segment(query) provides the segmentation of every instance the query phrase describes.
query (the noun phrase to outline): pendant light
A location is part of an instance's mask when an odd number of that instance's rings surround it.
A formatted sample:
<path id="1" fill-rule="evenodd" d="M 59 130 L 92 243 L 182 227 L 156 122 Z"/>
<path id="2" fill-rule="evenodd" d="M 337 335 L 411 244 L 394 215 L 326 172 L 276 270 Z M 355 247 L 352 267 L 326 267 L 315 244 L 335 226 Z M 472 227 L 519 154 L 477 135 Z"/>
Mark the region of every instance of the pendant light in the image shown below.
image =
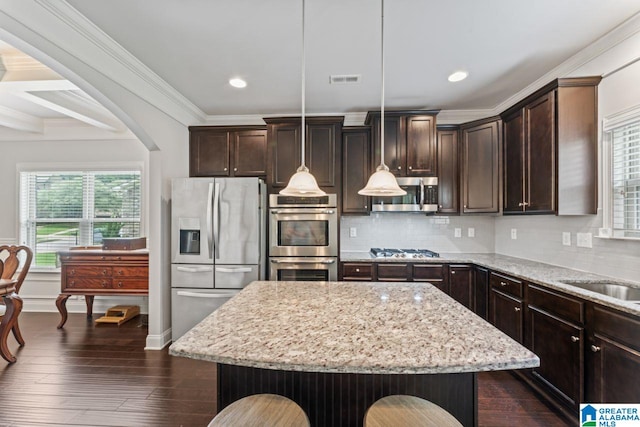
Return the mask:
<path id="1" fill-rule="evenodd" d="M 381 105 L 380 128 L 380 155 L 381 161 L 376 170 L 370 177 L 365 188 L 361 189 L 358 194 L 366 196 L 399 196 L 407 194 L 398 184 L 396 179 L 384 162 L 384 138 L 385 134 L 384 125 L 384 37 L 384 0 L 381 0 L 381 93 Z"/>
<path id="2" fill-rule="evenodd" d="M 309 171 L 305 164 L 305 137 L 306 133 L 305 120 L 305 30 L 305 0 L 302 0 L 302 65 L 301 69 L 302 93 L 301 135 L 301 164 L 294 175 L 290 179 L 288 184 L 284 189 L 280 191 L 280 194 L 287 196 L 301 197 L 322 196 L 327 193 L 320 189 L 315 178 Z"/>

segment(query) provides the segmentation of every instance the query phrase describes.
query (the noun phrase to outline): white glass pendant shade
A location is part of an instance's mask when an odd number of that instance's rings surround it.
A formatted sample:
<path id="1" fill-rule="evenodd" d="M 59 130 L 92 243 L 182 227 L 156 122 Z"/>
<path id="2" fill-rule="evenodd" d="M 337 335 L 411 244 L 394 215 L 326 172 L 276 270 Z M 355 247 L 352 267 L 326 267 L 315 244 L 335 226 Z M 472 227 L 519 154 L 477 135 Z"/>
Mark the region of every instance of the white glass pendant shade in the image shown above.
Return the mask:
<path id="1" fill-rule="evenodd" d="M 306 166 L 302 165 L 298 169 L 296 173 L 291 177 L 287 186 L 278 193 L 286 196 L 301 197 L 322 196 L 326 194 L 324 191 L 319 188 L 316 180 L 312 174 L 310 174 Z"/>
<path id="2" fill-rule="evenodd" d="M 365 187 L 357 192 L 358 194 L 366 196 L 399 196 L 407 194 L 406 191 L 400 188 L 394 175 L 391 173 L 386 165 L 378 165 L 376 172 L 371 175 Z"/>

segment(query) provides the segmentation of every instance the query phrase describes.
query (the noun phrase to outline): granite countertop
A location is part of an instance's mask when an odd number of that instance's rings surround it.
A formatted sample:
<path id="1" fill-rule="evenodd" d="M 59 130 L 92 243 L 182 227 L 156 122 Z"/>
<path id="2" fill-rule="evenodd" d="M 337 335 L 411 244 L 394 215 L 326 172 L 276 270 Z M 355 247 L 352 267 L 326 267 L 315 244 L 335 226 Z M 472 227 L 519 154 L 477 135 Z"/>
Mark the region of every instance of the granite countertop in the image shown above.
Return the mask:
<path id="1" fill-rule="evenodd" d="M 291 371 L 392 374 L 409 373 L 451 373 L 528 368 L 540 365 L 537 356 L 430 284 L 425 283 L 345 282 L 277 282 L 255 281 L 170 346 L 170 354 L 226 364 Z"/>
<path id="2" fill-rule="evenodd" d="M 640 316 L 640 303 L 636 303 L 619 299 L 570 285 L 563 282 L 579 280 L 596 282 L 600 281 L 620 283 L 636 288 L 640 288 L 640 283 L 627 281 L 587 272 L 524 259 L 497 254 L 465 253 L 441 253 L 439 258 L 412 259 L 402 258 L 375 258 L 368 252 L 340 252 L 340 262 L 389 262 L 452 263 L 465 263 L 474 264 L 524 280 L 530 283 L 538 284 L 589 300 L 621 311 Z"/>

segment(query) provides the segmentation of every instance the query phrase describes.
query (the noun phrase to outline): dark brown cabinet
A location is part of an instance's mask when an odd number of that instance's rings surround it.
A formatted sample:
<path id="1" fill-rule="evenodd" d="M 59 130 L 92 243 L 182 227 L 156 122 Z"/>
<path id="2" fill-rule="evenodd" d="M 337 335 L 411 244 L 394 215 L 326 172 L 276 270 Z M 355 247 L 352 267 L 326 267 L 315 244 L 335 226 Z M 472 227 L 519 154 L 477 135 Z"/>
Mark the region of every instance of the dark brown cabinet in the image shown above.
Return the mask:
<path id="1" fill-rule="evenodd" d="M 352 263 L 346 262 L 341 264 L 341 280 L 346 281 L 372 281 L 374 278 L 373 274 L 374 272 L 374 267 L 372 263 Z"/>
<path id="2" fill-rule="evenodd" d="M 360 195 L 357 192 L 366 186 L 370 173 L 370 162 L 371 144 L 370 131 L 369 127 L 344 127 L 342 133 L 343 140 L 342 145 L 342 214 L 355 214 L 368 215 L 370 211 L 370 204 L 369 197 Z"/>
<path id="3" fill-rule="evenodd" d="M 473 310 L 474 294 L 472 275 L 472 267 L 469 265 L 450 264 L 449 267 L 449 293 L 451 297 L 469 309 Z"/>
<path id="4" fill-rule="evenodd" d="M 587 308 L 588 341 L 586 345 L 586 373 L 587 383 L 585 401 L 597 403 L 636 403 L 640 401 L 640 383 L 637 379 L 637 374 L 640 370 L 640 320 L 637 316 L 633 316 L 594 304 L 590 303 Z"/>
<path id="5" fill-rule="evenodd" d="M 494 272 L 490 272 L 490 301 L 489 305 L 490 309 L 489 319 L 492 324 L 509 336 L 520 343 L 524 343 L 523 283 L 519 280 Z"/>
<path id="6" fill-rule="evenodd" d="M 541 214 L 596 214 L 597 200 L 597 87 L 601 77 L 557 79 L 503 113 L 504 124 L 504 214 L 536 213 Z"/>
<path id="7" fill-rule="evenodd" d="M 458 131 L 457 127 L 445 128 L 440 126 L 437 131 L 437 159 L 438 181 L 438 212 L 443 213 L 459 213 L 459 178 Z"/>
<path id="8" fill-rule="evenodd" d="M 320 188 L 330 193 L 339 193 L 341 188 L 341 163 L 342 123 L 345 118 L 341 117 L 313 117 L 305 118 L 306 131 L 305 146 L 305 164 L 316 179 Z M 270 192 L 274 192 L 286 186 L 291 176 L 295 173 L 301 162 L 301 138 L 300 134 L 301 118 L 268 118 L 264 119 L 267 124 L 268 160 L 270 171 L 267 175 L 267 182 Z"/>
<path id="9" fill-rule="evenodd" d="M 440 111 L 430 110 L 423 111 L 394 111 L 385 113 L 385 148 L 384 159 L 391 172 L 398 176 L 437 176 L 436 114 Z M 372 127 L 373 143 L 373 168 L 377 167 L 380 162 L 380 112 L 369 112 L 364 123 Z"/>
<path id="10" fill-rule="evenodd" d="M 382 281 L 410 281 L 411 279 L 410 272 L 411 274 L 410 265 L 405 263 L 387 263 L 385 264 L 376 264 L 376 273 L 377 280 Z"/>
<path id="11" fill-rule="evenodd" d="M 579 404 L 584 401 L 584 330 L 583 323 L 584 313 L 583 302 L 574 298 L 533 285 L 528 285 L 526 322 L 525 323 L 526 338 L 525 345 L 540 357 L 540 366 L 531 370 L 531 374 L 535 381 L 562 403 L 575 410 L 579 409 Z"/>
<path id="12" fill-rule="evenodd" d="M 470 123 L 461 126 L 461 183 L 462 213 L 498 213 L 500 209 L 501 196 L 500 167 L 501 121 L 499 116 Z"/>
<path id="13" fill-rule="evenodd" d="M 447 266 L 442 264 L 412 264 L 412 280 L 415 282 L 428 282 L 435 286 L 445 293 L 449 294 L 449 284 L 446 272 L 447 272 Z"/>
<path id="14" fill-rule="evenodd" d="M 474 312 L 479 316 L 486 320 L 488 319 L 489 293 L 489 273 L 488 269 L 474 265 L 473 271 L 474 291 Z"/>
<path id="15" fill-rule="evenodd" d="M 194 126 L 189 128 L 190 132 L 189 148 L 190 152 L 190 177 L 209 177 L 213 176 L 228 177 L 239 176 L 260 176 L 265 177 L 267 173 L 267 132 L 265 127 L 228 127 L 206 126 Z"/>

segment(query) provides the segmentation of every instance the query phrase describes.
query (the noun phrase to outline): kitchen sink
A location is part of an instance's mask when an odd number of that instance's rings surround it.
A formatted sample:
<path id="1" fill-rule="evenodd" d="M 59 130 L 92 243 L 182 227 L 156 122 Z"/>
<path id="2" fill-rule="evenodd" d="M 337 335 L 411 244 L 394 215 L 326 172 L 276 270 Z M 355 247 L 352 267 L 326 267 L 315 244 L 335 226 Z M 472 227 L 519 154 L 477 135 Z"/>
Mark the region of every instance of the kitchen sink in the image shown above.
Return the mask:
<path id="1" fill-rule="evenodd" d="M 631 302 L 640 303 L 640 288 L 635 288 L 621 283 L 609 281 L 579 280 L 564 280 L 560 282 L 573 286 L 619 299 Z"/>

